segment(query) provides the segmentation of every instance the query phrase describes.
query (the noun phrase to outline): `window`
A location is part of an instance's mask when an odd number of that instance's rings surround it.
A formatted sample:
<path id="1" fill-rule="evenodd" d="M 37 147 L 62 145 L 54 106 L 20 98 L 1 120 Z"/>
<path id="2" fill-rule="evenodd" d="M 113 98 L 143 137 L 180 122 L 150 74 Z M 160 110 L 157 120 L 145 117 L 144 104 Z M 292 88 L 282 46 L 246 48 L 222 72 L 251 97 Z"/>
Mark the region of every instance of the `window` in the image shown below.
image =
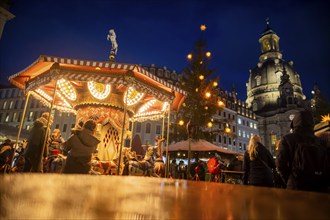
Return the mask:
<path id="1" fill-rule="evenodd" d="M 148 123 L 146 125 L 146 133 L 149 134 L 150 134 L 151 130 L 151 125 L 152 124 Z"/>
<path id="2" fill-rule="evenodd" d="M 233 132 L 237 132 L 234 130 L 236 130 L 234 124 L 233 126 Z"/>
<path id="3" fill-rule="evenodd" d="M 66 132 L 67 130 L 67 124 L 65 124 L 64 123 L 62 132 Z"/>
<path id="4" fill-rule="evenodd" d="M 261 83 L 261 76 L 257 76 L 255 77 L 256 83 L 256 84 L 258 87 Z"/>
<path id="5" fill-rule="evenodd" d="M 7 107 L 7 101 L 4 101 L 2 108 L 2 109 L 6 109 Z"/>
<path id="6" fill-rule="evenodd" d="M 253 128 L 253 123 L 251 122 L 250 124 L 250 128 Z"/>
<path id="7" fill-rule="evenodd" d="M 57 130 L 59 128 L 59 124 L 56 124 L 55 127 Z"/>
<path id="8" fill-rule="evenodd" d="M 238 135 L 241 136 L 241 130 L 239 128 L 238 133 Z"/>
<path id="9" fill-rule="evenodd" d="M 244 142 L 243 147 L 245 151 L 246 149 L 246 144 Z"/>
<path id="10" fill-rule="evenodd" d="M 223 117 L 226 117 L 226 112 L 223 112 Z"/>
<path id="11" fill-rule="evenodd" d="M 0 113 L 0 123 L 2 120 L 3 113 Z"/>
<path id="12" fill-rule="evenodd" d="M 242 135 L 244 139 L 246 137 L 246 133 L 247 132 L 243 131 L 243 135 Z"/>
<path id="13" fill-rule="evenodd" d="M 34 115 L 32 111 L 30 113 L 29 111 L 28 120 L 28 121 L 32 121 L 33 119 L 33 115 Z"/>
<path id="14" fill-rule="evenodd" d="M 232 142 L 231 138 L 228 138 L 229 145 L 233 144 L 232 143 Z"/>
<path id="15" fill-rule="evenodd" d="M 7 113 L 5 118 L 5 122 L 9 122 L 9 113 Z"/>
<path id="16" fill-rule="evenodd" d="M 257 125 L 258 124 L 254 123 L 254 129 L 257 129 Z"/>
<path id="17" fill-rule="evenodd" d="M 156 127 L 156 134 L 161 134 L 161 127 L 162 126 L 158 125 Z"/>
<path id="18" fill-rule="evenodd" d="M 16 100 L 15 103 L 14 109 L 18 109 L 19 101 L 20 100 Z"/>
<path id="19" fill-rule="evenodd" d="M 219 137 L 219 143 L 221 143 L 221 135 L 217 136 Z"/>
<path id="20" fill-rule="evenodd" d="M 229 112 L 228 114 L 228 118 L 229 120 L 231 116 Z"/>
<path id="21" fill-rule="evenodd" d="M 242 150 L 242 143 L 239 143 L 239 149 Z"/>
<path id="22" fill-rule="evenodd" d="M 242 122 L 241 118 L 238 118 L 238 124 L 242 124 Z"/>
<path id="23" fill-rule="evenodd" d="M 21 103 L 21 109 L 24 109 L 24 107 L 26 100 L 23 100 Z"/>
<path id="24" fill-rule="evenodd" d="M 223 139 L 223 143 L 226 144 L 226 137 L 224 135 Z"/>
<path id="25" fill-rule="evenodd" d="M 136 132 L 141 132 L 141 122 L 138 122 L 136 126 Z"/>
<path id="26" fill-rule="evenodd" d="M 12 119 L 12 122 L 17 122 L 17 112 L 14 112 Z"/>
<path id="27" fill-rule="evenodd" d="M 10 100 L 9 109 L 12 109 L 14 104 L 13 99 L 11 102 Z"/>

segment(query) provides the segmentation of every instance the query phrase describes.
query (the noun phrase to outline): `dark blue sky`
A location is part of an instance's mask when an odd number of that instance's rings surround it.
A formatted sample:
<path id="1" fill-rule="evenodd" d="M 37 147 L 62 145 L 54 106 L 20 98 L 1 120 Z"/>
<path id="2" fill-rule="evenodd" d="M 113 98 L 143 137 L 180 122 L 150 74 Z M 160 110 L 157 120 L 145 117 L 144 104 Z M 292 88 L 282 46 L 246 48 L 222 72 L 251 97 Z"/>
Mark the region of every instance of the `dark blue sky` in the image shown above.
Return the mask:
<path id="1" fill-rule="evenodd" d="M 45 55 L 79 59 L 106 61 L 112 44 L 106 39 L 109 28 L 114 28 L 117 34 L 118 50 L 116 62 L 163 66 L 180 73 L 187 64 L 186 55 L 191 51 L 200 35 L 199 25 L 204 24 L 208 27 L 203 34 L 207 41 L 209 50 L 212 54 L 212 65 L 220 76 L 220 86 L 228 91 L 234 83 L 241 99 L 246 100 L 246 83 L 249 77 L 249 70 L 257 64 L 260 53 L 260 48 L 258 40 L 266 26 L 265 19 L 270 17 L 270 25 L 280 38 L 280 47 L 284 60 L 294 61 L 294 68 L 300 75 L 302 82 L 304 94 L 309 98 L 315 80 L 328 100 L 330 95 L 329 67 L 330 63 L 330 8 L 327 1 L 313 0 L 292 1 L 288 0 L 270 1 L 220 1 L 168 0 L 164 1 L 156 0 L 108 0 L 38 0 L 22 1 L 14 0 L 10 10 L 16 17 L 6 24 L 0 43 L 0 71 L 2 84 L 8 76 L 16 73 L 29 65 L 41 55 Z"/>

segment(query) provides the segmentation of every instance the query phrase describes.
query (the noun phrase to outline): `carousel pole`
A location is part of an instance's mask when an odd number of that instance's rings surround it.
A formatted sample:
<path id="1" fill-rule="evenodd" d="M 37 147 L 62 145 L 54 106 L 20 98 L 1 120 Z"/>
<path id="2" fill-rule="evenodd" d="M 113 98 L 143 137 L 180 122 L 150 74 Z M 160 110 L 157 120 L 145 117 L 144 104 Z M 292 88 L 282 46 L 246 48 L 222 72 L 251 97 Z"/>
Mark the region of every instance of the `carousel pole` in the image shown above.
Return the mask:
<path id="1" fill-rule="evenodd" d="M 47 121 L 47 125 L 46 130 L 45 137 L 43 145 L 42 152 L 41 156 L 43 156 L 46 145 L 48 140 L 46 140 L 50 137 L 47 136 L 48 132 L 47 133 L 48 129 L 50 130 L 50 121 L 51 115 L 53 108 L 56 96 L 57 84 L 58 80 L 56 80 L 55 83 L 54 91 L 51 104 L 49 111 L 49 115 Z M 50 136 L 50 131 L 49 133 Z"/>
<path id="2" fill-rule="evenodd" d="M 117 175 L 121 174 L 120 173 L 121 159 L 123 144 L 123 140 L 125 128 L 126 117 L 127 109 L 127 104 L 128 90 L 128 86 L 127 89 L 127 93 L 125 98 L 124 107 L 124 114 L 123 125 L 121 137 L 120 149 L 119 154 L 118 166 L 117 171 Z"/>
<path id="3" fill-rule="evenodd" d="M 170 161 L 170 160 L 168 152 L 169 142 L 169 133 L 170 117 L 170 104 L 168 107 L 168 114 L 167 114 L 168 116 L 167 131 L 166 149 L 166 163 L 165 172 L 165 176 L 166 178 L 169 171 Z"/>
<path id="4" fill-rule="evenodd" d="M 13 149 L 14 151 L 11 157 L 11 162 L 10 164 L 12 168 L 12 164 L 15 153 L 15 148 L 18 147 L 18 143 L 20 136 L 21 132 L 24 122 L 26 112 L 28 104 L 28 103 L 30 96 L 30 91 L 28 91 L 26 95 L 26 100 L 23 111 L 22 115 L 22 119 L 21 119 L 19 128 L 16 140 L 14 149 Z"/>
<path id="5" fill-rule="evenodd" d="M 133 136 L 134 128 L 134 123 L 135 121 L 133 117 L 132 124 L 131 134 L 130 147 L 132 147 Z"/>

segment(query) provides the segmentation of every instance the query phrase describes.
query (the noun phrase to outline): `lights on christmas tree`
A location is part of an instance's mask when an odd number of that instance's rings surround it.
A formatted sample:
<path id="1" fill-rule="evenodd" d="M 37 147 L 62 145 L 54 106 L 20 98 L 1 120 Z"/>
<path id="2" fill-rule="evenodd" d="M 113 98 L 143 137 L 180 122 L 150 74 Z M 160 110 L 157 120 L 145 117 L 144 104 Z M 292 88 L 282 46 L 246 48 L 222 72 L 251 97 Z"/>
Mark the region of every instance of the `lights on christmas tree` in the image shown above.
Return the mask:
<path id="1" fill-rule="evenodd" d="M 218 82 L 216 81 L 213 82 L 213 87 L 217 87 L 218 86 Z"/>
<path id="2" fill-rule="evenodd" d="M 204 75 L 200 75 L 199 78 L 200 80 L 204 80 Z"/>
<path id="3" fill-rule="evenodd" d="M 188 54 L 187 57 L 189 60 L 192 59 L 192 54 Z"/>
<path id="4" fill-rule="evenodd" d="M 109 95 L 111 91 L 111 87 L 110 84 L 106 84 L 98 83 L 93 81 L 89 81 L 88 84 L 88 88 L 93 97 L 94 97 L 100 100 L 105 99 Z"/>
<path id="5" fill-rule="evenodd" d="M 211 57 L 211 52 L 206 52 L 206 57 L 209 57 L 207 58 Z"/>
<path id="6" fill-rule="evenodd" d="M 212 122 L 208 122 L 207 125 L 210 129 L 213 125 L 213 123 Z"/>
<path id="7" fill-rule="evenodd" d="M 206 92 L 205 95 L 206 98 L 210 98 L 211 97 L 211 93 L 210 92 Z"/>
<path id="8" fill-rule="evenodd" d="M 207 28 L 205 24 L 204 24 L 200 26 L 200 30 L 203 31 L 207 30 L 205 29 Z"/>

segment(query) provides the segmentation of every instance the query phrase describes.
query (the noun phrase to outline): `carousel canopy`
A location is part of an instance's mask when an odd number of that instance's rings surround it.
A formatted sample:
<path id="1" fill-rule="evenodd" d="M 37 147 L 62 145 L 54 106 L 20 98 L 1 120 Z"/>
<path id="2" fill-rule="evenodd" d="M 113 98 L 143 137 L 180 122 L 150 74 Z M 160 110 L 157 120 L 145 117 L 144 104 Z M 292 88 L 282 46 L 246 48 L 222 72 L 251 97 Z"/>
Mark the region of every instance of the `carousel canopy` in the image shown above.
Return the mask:
<path id="1" fill-rule="evenodd" d="M 234 152 L 224 149 L 209 142 L 205 140 L 200 140 L 198 141 L 191 141 L 190 146 L 191 151 L 215 151 L 227 154 L 241 155 L 238 153 Z M 188 151 L 189 147 L 189 141 L 187 140 L 183 141 L 182 141 L 172 144 L 168 147 L 168 151 Z"/>
<path id="2" fill-rule="evenodd" d="M 158 77 L 150 73 L 138 65 L 112 62 L 103 62 L 63 58 L 48 56 L 41 56 L 29 66 L 21 71 L 9 77 L 10 83 L 26 91 L 30 91 L 33 96 L 39 99 L 46 105 L 50 106 L 52 102 L 57 109 L 63 111 L 76 111 L 80 107 L 86 105 L 96 105 L 109 106 L 122 109 L 125 102 L 129 112 L 136 118 L 146 116 L 151 116 L 156 115 L 166 110 L 166 104 L 170 104 L 172 111 L 176 111 L 184 100 L 186 92 Z"/>

